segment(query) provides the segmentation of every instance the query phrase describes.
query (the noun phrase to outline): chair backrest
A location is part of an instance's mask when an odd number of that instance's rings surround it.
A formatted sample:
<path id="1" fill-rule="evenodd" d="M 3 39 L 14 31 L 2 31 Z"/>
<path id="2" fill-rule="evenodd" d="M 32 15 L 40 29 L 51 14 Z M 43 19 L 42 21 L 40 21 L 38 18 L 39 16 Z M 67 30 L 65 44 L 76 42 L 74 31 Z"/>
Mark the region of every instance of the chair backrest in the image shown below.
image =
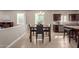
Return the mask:
<path id="1" fill-rule="evenodd" d="M 37 27 L 37 32 L 35 33 L 40 34 L 44 33 L 43 32 L 43 26 L 44 25 L 41 24 L 37 25 L 36 29 Z"/>

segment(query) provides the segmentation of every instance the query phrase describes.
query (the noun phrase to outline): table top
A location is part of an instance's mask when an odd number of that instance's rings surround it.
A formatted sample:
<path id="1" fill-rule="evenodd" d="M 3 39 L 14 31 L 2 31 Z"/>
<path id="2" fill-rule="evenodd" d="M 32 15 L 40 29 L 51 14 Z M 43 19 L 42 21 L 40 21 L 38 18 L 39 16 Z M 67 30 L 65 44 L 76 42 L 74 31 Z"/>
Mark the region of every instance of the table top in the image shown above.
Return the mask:
<path id="1" fill-rule="evenodd" d="M 51 26 L 43 26 L 43 28 L 47 28 L 48 27 L 49 28 Z M 36 26 L 29 26 L 32 27 L 36 28 Z"/>
<path id="2" fill-rule="evenodd" d="M 50 27 L 43 27 L 43 31 L 50 31 Z M 38 27 L 30 27 L 31 32 L 32 31 L 36 31 L 37 29 L 36 28 Z"/>
<path id="3" fill-rule="evenodd" d="M 79 29 L 79 26 L 63 26 L 65 27 L 75 29 Z"/>

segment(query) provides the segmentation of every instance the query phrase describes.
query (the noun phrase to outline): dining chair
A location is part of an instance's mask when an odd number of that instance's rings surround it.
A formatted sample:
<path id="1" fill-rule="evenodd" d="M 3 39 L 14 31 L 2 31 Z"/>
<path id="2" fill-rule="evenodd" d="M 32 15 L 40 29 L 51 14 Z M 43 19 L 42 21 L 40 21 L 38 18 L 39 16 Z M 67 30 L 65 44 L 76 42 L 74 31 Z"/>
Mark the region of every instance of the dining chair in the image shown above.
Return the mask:
<path id="1" fill-rule="evenodd" d="M 36 41 L 37 43 L 38 34 L 41 34 L 42 36 L 42 44 L 44 41 L 44 36 L 43 25 L 41 23 L 40 25 L 37 25 L 36 29 L 37 27 L 36 34 Z"/>
<path id="2" fill-rule="evenodd" d="M 69 43 L 71 40 L 71 38 L 73 34 L 73 30 L 69 28 L 65 28 L 64 26 L 64 36 L 63 37 L 64 39 L 67 34 L 69 38 Z"/>

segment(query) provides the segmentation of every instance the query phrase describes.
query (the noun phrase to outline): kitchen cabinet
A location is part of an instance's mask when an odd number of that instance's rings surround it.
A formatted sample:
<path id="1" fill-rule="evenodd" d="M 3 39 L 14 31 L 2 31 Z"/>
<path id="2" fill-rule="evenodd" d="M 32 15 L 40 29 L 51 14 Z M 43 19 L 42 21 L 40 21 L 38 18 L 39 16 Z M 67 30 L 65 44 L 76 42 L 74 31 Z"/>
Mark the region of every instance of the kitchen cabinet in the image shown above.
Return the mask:
<path id="1" fill-rule="evenodd" d="M 56 32 L 60 33 L 64 32 L 64 28 L 63 25 L 56 25 L 58 24 L 55 25 L 54 23 L 53 27 L 53 31 Z"/>
<path id="2" fill-rule="evenodd" d="M 53 14 L 53 20 L 56 21 L 60 21 L 61 19 L 61 14 Z"/>
<path id="3" fill-rule="evenodd" d="M 72 21 L 79 21 L 79 14 L 69 14 L 69 20 Z"/>

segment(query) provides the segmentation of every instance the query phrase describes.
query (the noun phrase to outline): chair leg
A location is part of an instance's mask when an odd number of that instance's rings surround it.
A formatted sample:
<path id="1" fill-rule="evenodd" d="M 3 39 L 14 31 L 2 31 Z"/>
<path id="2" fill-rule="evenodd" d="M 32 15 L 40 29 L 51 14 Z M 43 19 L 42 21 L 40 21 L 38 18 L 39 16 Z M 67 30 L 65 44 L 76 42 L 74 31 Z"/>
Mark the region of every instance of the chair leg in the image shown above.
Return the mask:
<path id="1" fill-rule="evenodd" d="M 75 42 L 77 42 L 78 36 L 78 35 L 75 31 Z"/>
<path id="2" fill-rule="evenodd" d="M 71 40 L 71 39 L 70 35 L 71 37 L 70 30 L 68 34 L 69 38 L 69 44 Z"/>
<path id="3" fill-rule="evenodd" d="M 36 34 L 36 44 L 37 42 L 38 34 Z"/>
<path id="4" fill-rule="evenodd" d="M 33 35 L 34 37 L 34 33 L 33 31 Z"/>
<path id="5" fill-rule="evenodd" d="M 49 32 L 49 42 L 51 42 L 51 32 Z"/>
<path id="6" fill-rule="evenodd" d="M 44 41 L 44 34 L 42 34 L 42 44 Z"/>
<path id="7" fill-rule="evenodd" d="M 65 38 L 65 29 L 64 32 L 63 38 Z"/>

